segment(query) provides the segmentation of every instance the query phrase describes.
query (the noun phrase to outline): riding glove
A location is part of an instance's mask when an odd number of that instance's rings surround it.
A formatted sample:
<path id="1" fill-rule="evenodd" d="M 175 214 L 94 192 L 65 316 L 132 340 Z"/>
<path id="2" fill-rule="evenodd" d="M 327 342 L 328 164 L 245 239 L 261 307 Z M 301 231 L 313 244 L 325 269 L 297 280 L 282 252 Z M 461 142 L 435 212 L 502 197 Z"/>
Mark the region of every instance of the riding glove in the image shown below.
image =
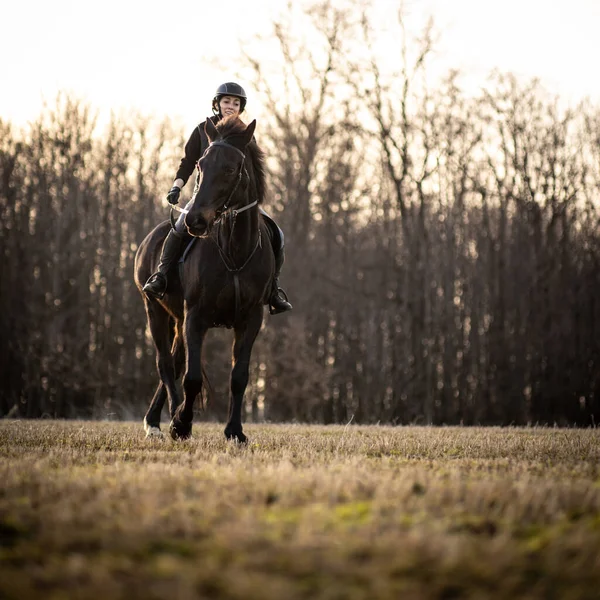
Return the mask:
<path id="1" fill-rule="evenodd" d="M 167 195 L 167 199 L 170 204 L 174 205 L 178 204 L 180 194 L 181 190 L 178 186 L 173 186 L 170 190 Z"/>

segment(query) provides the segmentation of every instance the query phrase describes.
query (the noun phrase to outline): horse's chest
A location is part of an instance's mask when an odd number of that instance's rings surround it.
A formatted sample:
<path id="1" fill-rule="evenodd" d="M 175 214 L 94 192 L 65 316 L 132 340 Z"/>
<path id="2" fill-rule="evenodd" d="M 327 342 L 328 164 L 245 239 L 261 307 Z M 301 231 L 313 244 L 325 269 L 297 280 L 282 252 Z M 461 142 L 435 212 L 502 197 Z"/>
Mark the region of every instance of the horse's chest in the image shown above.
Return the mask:
<path id="1" fill-rule="evenodd" d="M 261 246 L 240 272 L 230 271 L 224 264 L 214 244 L 200 246 L 201 252 L 192 253 L 185 265 L 183 274 L 186 304 L 198 306 L 205 319 L 213 326 L 231 326 L 233 322 L 242 319 L 254 309 L 266 303 L 270 286 L 273 266 L 272 253 L 265 253 Z"/>
<path id="2" fill-rule="evenodd" d="M 268 298 L 267 291 L 270 281 L 264 277 L 252 278 L 237 274 L 225 273 L 222 277 L 216 278 L 207 276 L 200 278 L 197 286 L 192 289 L 188 288 L 188 294 L 185 301 L 189 306 L 194 305 L 199 308 L 205 320 L 212 326 L 220 326 L 231 327 L 236 320 L 242 319 L 258 306 L 264 305 Z"/>
<path id="3" fill-rule="evenodd" d="M 200 303 L 203 313 L 211 325 L 230 327 L 237 321 L 246 318 L 250 312 L 258 306 L 264 304 L 265 295 L 255 281 L 243 281 L 239 277 L 237 283 L 233 274 L 230 282 L 225 283 L 219 288 L 207 288 L 201 296 Z"/>

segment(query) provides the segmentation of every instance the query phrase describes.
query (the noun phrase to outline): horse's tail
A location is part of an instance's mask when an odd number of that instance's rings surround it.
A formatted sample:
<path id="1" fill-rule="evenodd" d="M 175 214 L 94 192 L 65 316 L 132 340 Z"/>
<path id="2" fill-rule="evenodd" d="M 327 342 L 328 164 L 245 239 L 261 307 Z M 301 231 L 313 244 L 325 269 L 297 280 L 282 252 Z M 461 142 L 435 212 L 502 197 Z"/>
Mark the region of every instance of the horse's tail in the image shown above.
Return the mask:
<path id="1" fill-rule="evenodd" d="M 203 409 L 205 410 L 208 405 L 215 405 L 214 398 L 215 400 L 214 392 L 214 388 L 208 376 L 205 366 L 204 360 L 202 360 L 201 367 L 202 376 L 203 380 L 202 393 L 202 397 Z"/>

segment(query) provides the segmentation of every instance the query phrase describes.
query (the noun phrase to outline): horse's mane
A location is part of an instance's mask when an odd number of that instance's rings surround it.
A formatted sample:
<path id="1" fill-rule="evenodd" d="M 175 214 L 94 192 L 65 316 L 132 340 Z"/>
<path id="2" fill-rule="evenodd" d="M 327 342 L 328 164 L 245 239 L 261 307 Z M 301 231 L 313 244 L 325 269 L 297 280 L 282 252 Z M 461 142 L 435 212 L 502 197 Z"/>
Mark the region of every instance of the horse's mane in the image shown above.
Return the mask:
<path id="1" fill-rule="evenodd" d="M 259 204 L 263 201 L 266 193 L 266 160 L 264 151 L 258 145 L 254 137 L 246 148 L 246 152 L 250 159 L 252 168 L 250 176 L 254 181 L 254 185 L 257 193 L 257 197 Z M 219 121 L 216 126 L 219 135 L 218 139 L 222 140 L 227 139 L 235 144 L 237 138 L 241 138 L 246 130 L 247 125 L 236 116 L 230 116 Z"/>

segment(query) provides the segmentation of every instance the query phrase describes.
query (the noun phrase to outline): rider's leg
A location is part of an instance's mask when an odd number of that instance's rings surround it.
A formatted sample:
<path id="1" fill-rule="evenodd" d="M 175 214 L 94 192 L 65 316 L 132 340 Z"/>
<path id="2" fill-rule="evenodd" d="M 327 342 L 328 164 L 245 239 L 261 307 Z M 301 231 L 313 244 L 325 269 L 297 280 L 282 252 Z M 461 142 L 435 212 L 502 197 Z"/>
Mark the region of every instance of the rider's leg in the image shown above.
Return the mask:
<path id="1" fill-rule="evenodd" d="M 275 258 L 275 272 L 269 302 L 269 308 L 270 314 L 277 314 L 288 311 L 292 309 L 291 303 L 287 300 L 287 296 L 283 289 L 279 287 L 279 278 L 281 270 L 285 260 L 284 243 L 284 234 L 275 221 L 261 208 L 261 211 L 272 233 L 271 240 Z"/>
<path id="2" fill-rule="evenodd" d="M 275 252 L 275 272 L 269 303 L 270 314 L 276 314 L 292 310 L 292 304 L 287 300 L 287 296 L 285 292 L 279 285 L 279 276 L 285 259 L 284 252 L 284 247 L 282 244 L 277 252 Z"/>
<path id="3" fill-rule="evenodd" d="M 183 244 L 183 240 L 187 238 L 184 221 L 186 212 L 181 214 L 176 223 L 175 229 L 170 230 L 163 244 L 159 264 L 155 273 L 152 274 L 143 287 L 143 291 L 150 296 L 160 299 L 163 297 L 166 291 L 168 282 L 168 273 L 172 267 L 176 264 L 179 258 Z"/>

